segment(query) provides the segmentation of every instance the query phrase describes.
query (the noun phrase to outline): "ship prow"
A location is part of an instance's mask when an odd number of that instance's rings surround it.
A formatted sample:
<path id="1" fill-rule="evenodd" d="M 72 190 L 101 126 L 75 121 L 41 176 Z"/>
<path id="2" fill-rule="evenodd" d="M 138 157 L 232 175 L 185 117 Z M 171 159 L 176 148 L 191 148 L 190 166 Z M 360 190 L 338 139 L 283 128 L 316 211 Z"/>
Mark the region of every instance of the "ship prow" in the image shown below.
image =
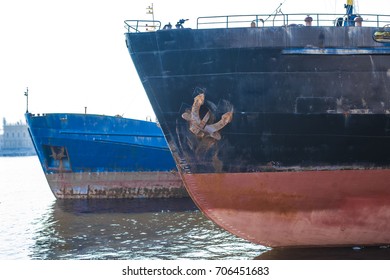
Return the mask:
<path id="1" fill-rule="evenodd" d="M 118 116 L 110 116 L 87 114 L 57 113 L 37 115 L 26 113 L 26 121 L 43 171 L 54 196 L 59 199 L 124 199 L 147 198 L 179 198 L 188 196 L 160 128 L 155 122 L 131 119 Z"/>
<path id="2" fill-rule="evenodd" d="M 364 15 L 353 12 L 353 1 L 347 1 L 345 13 L 340 15 L 318 14 L 287 14 L 209 17 L 198 17 L 197 28 L 160 29 L 155 32 L 142 32 L 142 21 L 126 21 L 129 31 L 125 34 L 127 47 L 162 129 L 189 194 L 201 210 L 213 221 L 230 232 L 253 242 L 272 247 L 363 246 L 390 245 L 390 131 L 390 44 L 388 30 L 390 15 Z"/>

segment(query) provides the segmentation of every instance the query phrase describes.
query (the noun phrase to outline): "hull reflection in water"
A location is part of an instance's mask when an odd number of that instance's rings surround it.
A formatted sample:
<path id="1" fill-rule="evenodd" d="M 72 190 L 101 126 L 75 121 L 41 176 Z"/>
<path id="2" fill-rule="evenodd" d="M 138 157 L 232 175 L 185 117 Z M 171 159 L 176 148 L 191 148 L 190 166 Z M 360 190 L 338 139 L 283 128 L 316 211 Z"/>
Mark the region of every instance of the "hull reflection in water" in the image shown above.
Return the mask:
<path id="1" fill-rule="evenodd" d="M 339 248 L 338 247 L 332 248 L 279 248 L 273 249 L 259 255 L 256 259 L 261 260 L 390 260 L 390 248 L 386 246 L 382 247 L 378 247 L 356 248 L 345 247 Z"/>
<path id="2" fill-rule="evenodd" d="M 40 222 L 42 226 L 37 233 L 36 241 L 32 249 L 32 259 L 127 259 L 131 260 L 144 259 L 161 259 L 165 260 L 176 259 L 252 259 L 268 249 L 268 248 L 245 241 L 234 236 L 221 229 L 209 220 L 200 212 L 189 198 L 180 199 L 118 200 L 58 200 L 54 202 L 52 208 Z"/>

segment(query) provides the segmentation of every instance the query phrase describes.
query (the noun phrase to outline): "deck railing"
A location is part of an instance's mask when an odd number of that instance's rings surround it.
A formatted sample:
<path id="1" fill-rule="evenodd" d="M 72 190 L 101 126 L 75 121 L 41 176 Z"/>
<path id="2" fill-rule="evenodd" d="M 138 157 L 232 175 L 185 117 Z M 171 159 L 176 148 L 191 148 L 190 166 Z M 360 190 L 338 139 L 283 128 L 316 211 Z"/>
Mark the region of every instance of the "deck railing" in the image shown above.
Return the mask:
<path id="1" fill-rule="evenodd" d="M 260 15 L 256 14 L 252 15 L 239 15 L 215 16 L 199 17 L 197 20 L 197 29 L 212 28 L 223 28 L 246 27 L 250 27 L 253 21 L 255 27 L 278 26 L 306 25 L 305 19 L 311 17 L 312 19 L 311 26 L 341 26 L 345 25 L 352 26 L 356 24 L 353 19 L 348 19 L 345 14 L 285 14 L 277 13 L 279 14 L 267 15 L 264 14 Z M 390 23 L 390 15 L 363 14 L 359 15 L 363 20 L 362 25 L 365 26 L 381 27 Z M 346 20 L 348 24 L 344 24 Z"/>
<path id="2" fill-rule="evenodd" d="M 305 19 L 310 18 L 312 19 L 311 26 L 355 26 L 355 15 L 353 18 L 349 18 L 344 14 L 286 14 L 278 13 L 269 15 L 265 14 L 241 15 L 210 16 L 197 18 L 196 25 L 196 29 L 219 28 L 258 27 L 285 26 L 306 25 Z M 165 26 L 162 28 L 161 21 L 151 20 L 125 20 L 125 27 L 128 32 L 147 32 L 168 28 L 176 28 L 173 26 Z M 364 14 L 358 15 L 362 20 L 362 26 L 378 27 L 382 27 L 386 25 L 390 25 L 390 15 Z"/>
<path id="3" fill-rule="evenodd" d="M 123 23 L 125 23 L 125 27 L 129 33 L 134 32 L 150 32 L 159 30 L 161 27 L 161 23 L 160 21 L 152 20 L 127 20 Z"/>

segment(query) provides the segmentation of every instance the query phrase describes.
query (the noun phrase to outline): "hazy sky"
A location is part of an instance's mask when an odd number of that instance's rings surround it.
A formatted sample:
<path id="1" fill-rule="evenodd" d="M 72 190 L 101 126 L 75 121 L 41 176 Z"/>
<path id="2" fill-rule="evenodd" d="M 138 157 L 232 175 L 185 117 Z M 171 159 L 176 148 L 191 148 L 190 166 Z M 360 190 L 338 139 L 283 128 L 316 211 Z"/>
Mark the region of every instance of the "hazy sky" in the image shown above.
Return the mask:
<path id="1" fill-rule="evenodd" d="M 174 25 L 180 18 L 188 18 L 187 27 L 193 27 L 198 16 L 234 14 L 271 14 L 283 1 L 282 12 L 287 13 L 343 13 L 345 0 L 198 0 L 194 1 L 160 0 L 151 1 L 135 0 L 2 0 L 0 6 L 0 118 L 6 117 L 11 123 L 23 119 L 26 106 L 24 91 L 29 87 L 29 111 L 33 113 L 66 112 L 84 112 L 84 106 L 88 107 L 87 112 L 108 115 L 120 114 L 126 117 L 141 119 L 154 115 L 135 70 L 125 44 L 124 31 L 124 19 L 151 19 L 151 15 L 146 15 L 146 7 L 153 3 L 156 20 L 160 20 L 164 24 L 170 21 Z M 360 0 L 358 4 L 360 13 L 377 13 L 390 14 L 390 0 Z"/>

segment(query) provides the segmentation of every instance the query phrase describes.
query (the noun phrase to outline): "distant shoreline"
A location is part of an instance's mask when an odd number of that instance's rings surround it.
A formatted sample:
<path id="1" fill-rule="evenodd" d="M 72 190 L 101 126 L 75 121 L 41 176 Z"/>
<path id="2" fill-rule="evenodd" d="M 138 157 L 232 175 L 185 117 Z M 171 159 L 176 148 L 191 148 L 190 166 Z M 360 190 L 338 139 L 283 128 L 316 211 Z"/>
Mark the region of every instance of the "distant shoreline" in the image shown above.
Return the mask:
<path id="1" fill-rule="evenodd" d="M 36 152 L 34 151 L 19 151 L 11 150 L 13 151 L 5 150 L 0 150 L 0 157 L 10 157 L 27 156 L 35 156 L 36 154 Z"/>

